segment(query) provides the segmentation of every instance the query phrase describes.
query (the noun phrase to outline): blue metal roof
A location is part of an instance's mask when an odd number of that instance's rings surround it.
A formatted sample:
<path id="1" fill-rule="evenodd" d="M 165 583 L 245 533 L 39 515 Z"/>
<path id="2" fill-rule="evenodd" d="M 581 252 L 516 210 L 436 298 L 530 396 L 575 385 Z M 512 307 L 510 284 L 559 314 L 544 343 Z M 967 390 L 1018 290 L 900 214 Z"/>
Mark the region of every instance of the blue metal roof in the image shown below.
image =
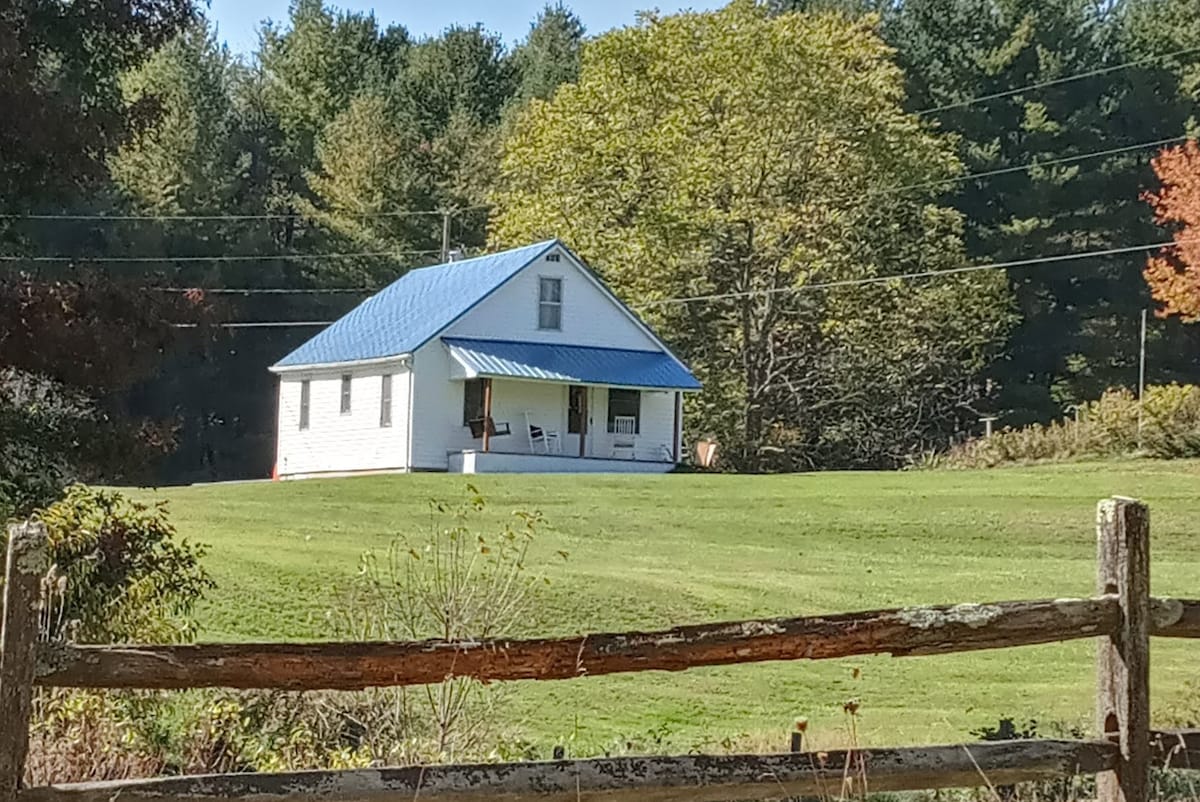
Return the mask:
<path id="1" fill-rule="evenodd" d="M 521 248 L 411 271 L 362 303 L 279 361 L 274 367 L 286 367 L 359 361 L 411 353 L 434 337 L 526 266 L 560 243 L 556 240 L 549 240 Z"/>
<path id="2" fill-rule="evenodd" d="M 688 370 L 668 353 L 572 345 L 443 337 L 442 342 L 448 346 L 452 357 L 470 372 L 483 376 L 554 381 L 568 383 L 610 385 L 624 387 L 684 390 L 699 390 L 702 386 Z"/>

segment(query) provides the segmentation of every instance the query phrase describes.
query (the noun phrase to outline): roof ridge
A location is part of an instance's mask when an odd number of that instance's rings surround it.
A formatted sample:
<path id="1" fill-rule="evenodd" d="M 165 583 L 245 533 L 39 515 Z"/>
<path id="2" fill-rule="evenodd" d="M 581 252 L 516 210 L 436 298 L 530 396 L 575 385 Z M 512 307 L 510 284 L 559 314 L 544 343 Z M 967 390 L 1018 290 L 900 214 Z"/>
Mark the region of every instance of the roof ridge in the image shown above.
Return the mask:
<path id="1" fill-rule="evenodd" d="M 480 254 L 462 259 L 457 259 L 430 265 L 426 265 L 412 268 L 406 272 L 405 276 L 418 272 L 455 267 L 469 264 L 484 259 L 525 250 L 547 247 L 559 241 L 557 237 L 546 240 L 512 248 Z"/>

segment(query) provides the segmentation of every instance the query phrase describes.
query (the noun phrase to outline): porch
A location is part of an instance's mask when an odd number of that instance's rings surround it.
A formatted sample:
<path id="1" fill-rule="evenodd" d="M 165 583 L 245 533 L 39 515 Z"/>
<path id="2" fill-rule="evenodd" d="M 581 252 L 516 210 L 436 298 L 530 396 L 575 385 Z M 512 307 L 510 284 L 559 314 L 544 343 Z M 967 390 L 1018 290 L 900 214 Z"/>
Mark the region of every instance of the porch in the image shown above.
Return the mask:
<path id="1" fill-rule="evenodd" d="M 468 450 L 449 454 L 449 471 L 453 473 L 473 474 L 482 473 L 629 473 L 660 474 L 670 472 L 675 466 L 670 462 L 559 455 L 525 454 Z"/>
<path id="2" fill-rule="evenodd" d="M 449 443 L 447 467 L 451 472 L 623 472 L 660 473 L 668 471 L 681 459 L 682 394 L 694 380 L 667 355 L 585 347 L 444 338 L 451 358 L 451 383 L 461 388 L 462 427 Z"/>

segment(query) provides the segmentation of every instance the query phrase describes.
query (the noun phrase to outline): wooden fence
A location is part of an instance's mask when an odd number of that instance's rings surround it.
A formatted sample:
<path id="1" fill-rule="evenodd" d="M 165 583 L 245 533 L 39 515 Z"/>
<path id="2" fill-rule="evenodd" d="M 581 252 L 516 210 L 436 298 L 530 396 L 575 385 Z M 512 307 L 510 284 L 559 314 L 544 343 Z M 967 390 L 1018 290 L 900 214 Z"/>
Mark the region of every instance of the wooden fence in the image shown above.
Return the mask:
<path id="1" fill-rule="evenodd" d="M 976 603 L 678 627 L 670 630 L 529 640 L 143 646 L 87 646 L 36 642 L 41 581 L 49 566 L 43 526 L 32 522 L 10 528 L 0 649 L 0 802 L 110 802 L 117 799 L 196 802 L 215 799 L 396 802 L 427 798 L 450 802 L 485 799 L 590 800 L 626 801 L 763 799 L 789 796 L 844 797 L 868 792 L 999 785 L 1082 774 L 1096 774 L 1099 802 L 1148 802 L 1151 767 L 1200 768 L 1200 731 L 1154 732 L 1149 717 L 1149 637 L 1200 638 L 1200 601 L 1150 597 L 1149 519 L 1147 507 L 1129 498 L 1100 501 L 1097 514 L 1098 592 L 1095 598 Z M 204 687 L 340 690 L 433 683 L 457 675 L 489 680 L 541 680 L 765 661 L 824 659 L 883 653 L 899 657 L 1023 646 L 1083 638 L 1097 638 L 1097 738 L 1093 740 L 1038 740 L 764 755 L 695 755 L 284 773 L 192 776 L 24 788 L 20 782 L 28 749 L 31 702 L 35 687 L 182 689 Z"/>

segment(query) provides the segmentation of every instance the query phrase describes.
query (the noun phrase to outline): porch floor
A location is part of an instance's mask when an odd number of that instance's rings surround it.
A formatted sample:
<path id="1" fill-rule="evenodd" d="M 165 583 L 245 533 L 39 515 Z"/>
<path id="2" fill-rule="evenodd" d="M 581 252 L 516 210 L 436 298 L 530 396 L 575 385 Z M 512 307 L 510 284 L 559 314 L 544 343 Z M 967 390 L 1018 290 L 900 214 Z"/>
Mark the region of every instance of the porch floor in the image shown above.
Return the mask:
<path id="1" fill-rule="evenodd" d="M 474 474 L 479 473 L 629 473 L 658 474 L 670 472 L 675 466 L 672 462 L 558 455 L 509 453 L 469 450 L 450 452 L 448 470 L 452 473 Z"/>

